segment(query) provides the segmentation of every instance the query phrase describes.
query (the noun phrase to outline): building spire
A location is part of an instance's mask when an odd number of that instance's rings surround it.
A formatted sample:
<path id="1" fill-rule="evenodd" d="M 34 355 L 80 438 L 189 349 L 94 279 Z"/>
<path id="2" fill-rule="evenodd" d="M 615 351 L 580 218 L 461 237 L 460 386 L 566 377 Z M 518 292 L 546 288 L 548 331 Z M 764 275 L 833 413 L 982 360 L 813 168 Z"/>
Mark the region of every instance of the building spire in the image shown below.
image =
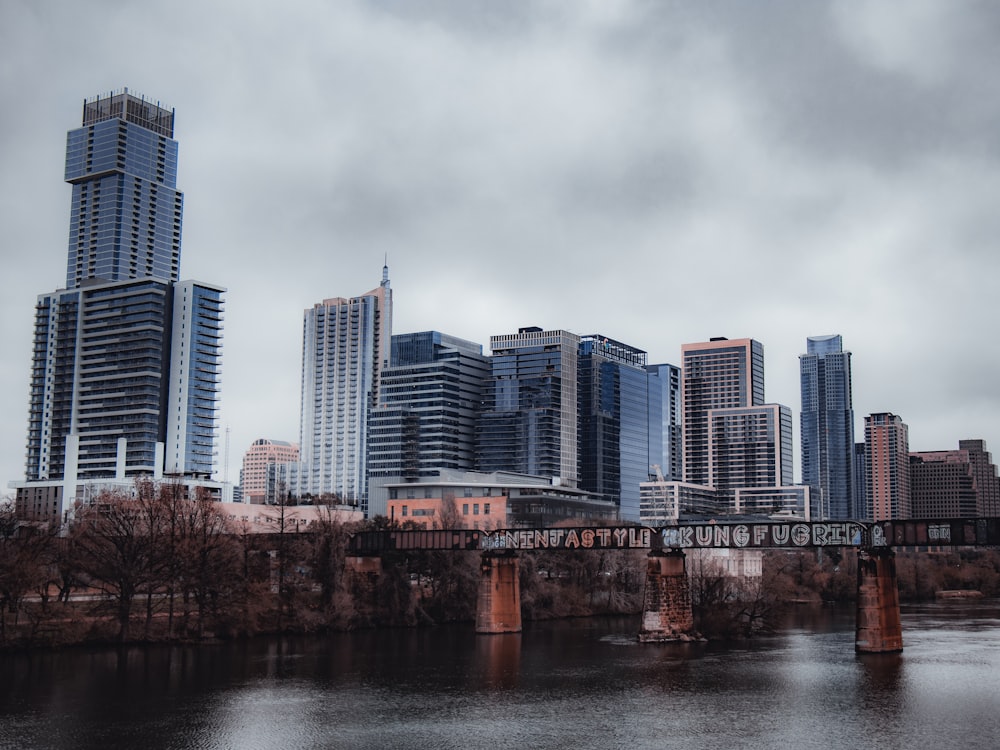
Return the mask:
<path id="1" fill-rule="evenodd" d="M 387 254 L 386 252 L 382 273 L 382 277 L 381 286 L 385 287 L 389 287 L 389 281 L 387 259 Z"/>

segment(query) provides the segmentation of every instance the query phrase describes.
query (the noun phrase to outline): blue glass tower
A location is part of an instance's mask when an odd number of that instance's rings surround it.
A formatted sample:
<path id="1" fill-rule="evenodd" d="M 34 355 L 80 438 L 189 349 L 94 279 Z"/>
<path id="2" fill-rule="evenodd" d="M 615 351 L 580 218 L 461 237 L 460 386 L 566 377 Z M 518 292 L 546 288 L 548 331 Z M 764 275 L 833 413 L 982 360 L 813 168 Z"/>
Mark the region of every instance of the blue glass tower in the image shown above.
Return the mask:
<path id="1" fill-rule="evenodd" d="M 622 520 L 639 521 L 639 485 L 648 479 L 650 468 L 649 420 L 649 375 L 646 370 L 646 352 L 599 335 L 581 337 L 578 363 L 579 433 L 578 441 L 580 474 L 580 487 L 618 505 Z"/>
<path id="2" fill-rule="evenodd" d="M 649 377 L 649 426 L 650 468 L 658 466 L 663 477 L 668 481 L 681 481 L 683 477 L 682 424 L 681 391 L 681 368 L 671 364 L 662 363 L 646 366 Z"/>
<path id="3" fill-rule="evenodd" d="M 854 485 L 854 421 L 851 391 L 851 353 L 843 351 L 841 335 L 808 337 L 806 354 L 800 356 L 800 372 L 802 405 L 800 418 L 801 440 L 802 482 L 812 488 L 811 492 L 819 496 L 820 512 L 825 519 L 848 519 L 856 516 Z"/>
<path id="4" fill-rule="evenodd" d="M 178 144 L 173 138 L 174 112 L 124 91 L 84 102 L 82 126 L 68 133 L 65 178 L 73 187 L 66 281 L 66 288 L 78 288 L 85 279 L 116 281 L 148 277 L 177 282 L 179 274 L 183 196 L 176 188 Z"/>
<path id="5" fill-rule="evenodd" d="M 578 378 L 577 363 L 581 337 L 563 330 L 544 331 L 537 327 L 524 327 L 516 334 L 491 336 L 492 364 L 491 373 L 484 390 L 484 408 L 477 430 L 477 468 L 484 472 L 507 471 L 556 478 L 574 487 L 578 481 Z"/>

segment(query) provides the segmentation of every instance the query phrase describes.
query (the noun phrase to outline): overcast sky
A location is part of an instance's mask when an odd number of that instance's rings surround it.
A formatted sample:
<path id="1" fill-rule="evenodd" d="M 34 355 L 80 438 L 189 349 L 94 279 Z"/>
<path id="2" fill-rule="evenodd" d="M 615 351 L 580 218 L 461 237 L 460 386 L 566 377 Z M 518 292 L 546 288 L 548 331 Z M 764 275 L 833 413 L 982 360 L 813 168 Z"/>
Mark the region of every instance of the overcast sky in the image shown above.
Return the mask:
<path id="1" fill-rule="evenodd" d="M 1000 452 L 1000 347 L 996 342 L 1000 224 L 1000 3 L 954 0 L 602 2 L 262 2 L 170 2 L 3 0 L 0 4 L 0 489 L 23 476 L 33 309 L 37 295 L 64 286 L 71 188 L 63 182 L 66 131 L 79 126 L 83 99 L 124 87 L 176 109 L 180 189 L 186 194 L 180 276 L 227 286 L 219 477 L 226 471 L 225 429 L 229 427 L 228 478 L 236 481 L 243 453 L 257 437 L 298 440 L 302 310 L 327 297 L 359 295 L 377 286 L 388 256 L 396 333 L 435 329 L 482 343 L 526 325 L 602 334 L 649 351 L 649 361 L 679 363 L 681 344 L 719 336 L 756 338 L 765 345 L 766 399 L 793 407 L 798 462 L 798 358 L 809 335 L 840 333 L 852 355 L 858 441 L 865 413 L 892 411 L 909 424 L 911 450 L 956 449 L 959 438 L 982 438 Z"/>

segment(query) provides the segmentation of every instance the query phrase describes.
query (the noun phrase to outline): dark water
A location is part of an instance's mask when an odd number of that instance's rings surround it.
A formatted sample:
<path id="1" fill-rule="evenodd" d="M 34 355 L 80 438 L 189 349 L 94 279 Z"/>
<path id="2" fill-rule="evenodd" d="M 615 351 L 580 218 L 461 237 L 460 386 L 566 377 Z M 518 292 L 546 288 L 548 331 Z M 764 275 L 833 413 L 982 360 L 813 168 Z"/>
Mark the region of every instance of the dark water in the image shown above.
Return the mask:
<path id="1" fill-rule="evenodd" d="M 801 612 L 781 634 L 738 647 L 637 645 L 635 617 L 532 624 L 518 636 L 475 636 L 470 626 L 341 635 L 184 648 L 160 647 L 0 656 L 0 748 L 242 748 L 656 748 L 1000 748 L 1000 602 L 950 603 L 904 608 L 904 654 L 858 657 L 853 652 L 853 611 Z"/>

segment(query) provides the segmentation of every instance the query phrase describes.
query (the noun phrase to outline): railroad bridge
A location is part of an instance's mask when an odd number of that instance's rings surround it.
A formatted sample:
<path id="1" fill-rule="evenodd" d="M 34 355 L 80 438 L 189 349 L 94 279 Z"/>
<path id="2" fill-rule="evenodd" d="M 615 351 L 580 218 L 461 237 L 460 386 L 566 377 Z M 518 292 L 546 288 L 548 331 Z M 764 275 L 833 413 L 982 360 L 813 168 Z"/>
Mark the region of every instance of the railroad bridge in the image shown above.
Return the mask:
<path id="1" fill-rule="evenodd" d="M 807 522 L 803 521 L 715 522 L 657 527 L 631 526 L 482 530 L 393 530 L 362 532 L 351 536 L 348 561 L 355 573 L 377 577 L 381 564 L 379 554 L 390 551 L 421 550 L 481 551 L 482 563 L 478 596 L 476 630 L 483 634 L 521 632 L 518 554 L 531 550 L 626 549 L 648 551 L 643 610 L 639 639 L 647 643 L 685 639 L 694 630 L 685 549 L 791 549 L 854 548 L 858 550 L 856 631 L 855 648 L 858 653 L 883 653 L 903 650 L 894 547 L 1000 546 L 1000 517 L 869 522 L 847 521 Z"/>

